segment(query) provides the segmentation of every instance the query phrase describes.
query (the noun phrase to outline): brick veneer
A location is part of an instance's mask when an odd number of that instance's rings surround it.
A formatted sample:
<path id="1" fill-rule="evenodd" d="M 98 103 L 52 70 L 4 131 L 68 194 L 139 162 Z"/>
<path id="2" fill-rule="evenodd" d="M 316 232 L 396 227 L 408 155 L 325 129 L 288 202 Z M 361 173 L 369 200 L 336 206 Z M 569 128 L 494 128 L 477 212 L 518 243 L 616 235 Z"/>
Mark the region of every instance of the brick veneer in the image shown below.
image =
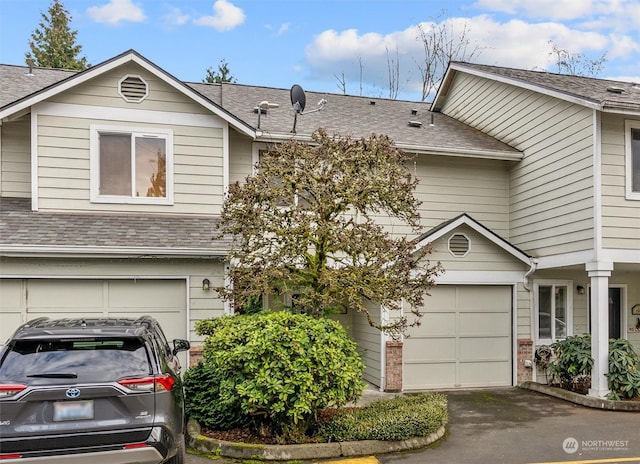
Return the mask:
<path id="1" fill-rule="evenodd" d="M 519 385 L 524 382 L 532 380 L 533 368 L 531 367 L 533 364 L 533 341 L 530 339 L 518 339 L 517 344 L 517 384 Z M 526 360 L 530 360 L 531 366 L 527 367 L 525 364 Z"/>
<path id="2" fill-rule="evenodd" d="M 385 378 L 386 380 L 384 390 L 388 392 L 398 392 L 402 391 L 403 385 L 403 380 L 402 376 L 403 370 L 403 343 L 400 341 L 386 341 L 386 355 Z"/>

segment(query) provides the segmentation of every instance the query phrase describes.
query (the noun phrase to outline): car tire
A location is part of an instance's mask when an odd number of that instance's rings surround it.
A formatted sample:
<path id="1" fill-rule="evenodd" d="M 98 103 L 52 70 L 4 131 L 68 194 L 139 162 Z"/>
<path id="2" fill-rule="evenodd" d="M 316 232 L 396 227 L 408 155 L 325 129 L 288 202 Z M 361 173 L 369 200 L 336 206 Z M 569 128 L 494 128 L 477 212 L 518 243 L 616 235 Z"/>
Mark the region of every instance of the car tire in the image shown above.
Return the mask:
<path id="1" fill-rule="evenodd" d="M 181 435 L 177 453 L 172 457 L 166 461 L 166 464 L 184 464 L 186 460 L 186 456 L 185 443 L 184 435 Z"/>

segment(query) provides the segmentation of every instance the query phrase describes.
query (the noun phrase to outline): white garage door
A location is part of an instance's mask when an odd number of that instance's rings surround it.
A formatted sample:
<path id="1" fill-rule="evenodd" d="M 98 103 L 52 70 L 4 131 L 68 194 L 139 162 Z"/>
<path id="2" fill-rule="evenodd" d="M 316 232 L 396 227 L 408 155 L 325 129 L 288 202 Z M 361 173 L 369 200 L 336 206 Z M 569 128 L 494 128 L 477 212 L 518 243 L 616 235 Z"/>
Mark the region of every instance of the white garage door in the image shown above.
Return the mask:
<path id="1" fill-rule="evenodd" d="M 93 280 L 87 279 L 0 279 L 0 343 L 4 342 L 22 322 L 38 317 L 46 316 L 51 318 L 72 317 L 136 317 L 147 314 L 156 318 L 160 323 L 168 339 L 181 338 L 188 338 L 186 304 L 186 280 L 160 279 L 162 280 L 130 279 Z"/>
<path id="2" fill-rule="evenodd" d="M 410 336 L 404 342 L 404 389 L 417 389 L 502 386 L 512 385 L 512 290 L 510 286 L 442 285 L 432 289 L 431 296 L 425 297 L 425 306 L 421 310 L 424 314 L 420 327 L 411 329 Z"/>

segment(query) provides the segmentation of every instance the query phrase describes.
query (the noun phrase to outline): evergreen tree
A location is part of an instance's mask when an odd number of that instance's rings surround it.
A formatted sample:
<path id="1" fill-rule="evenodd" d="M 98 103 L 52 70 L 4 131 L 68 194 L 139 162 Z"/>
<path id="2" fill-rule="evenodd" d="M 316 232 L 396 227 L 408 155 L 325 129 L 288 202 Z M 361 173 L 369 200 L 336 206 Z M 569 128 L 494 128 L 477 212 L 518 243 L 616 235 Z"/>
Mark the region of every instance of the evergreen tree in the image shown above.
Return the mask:
<path id="1" fill-rule="evenodd" d="M 77 31 L 71 30 L 69 24 L 71 20 L 69 13 L 64 7 L 60 0 L 53 0 L 47 14 L 41 13 L 42 19 L 37 29 L 32 33 L 29 45 L 31 51 L 24 54 L 26 65 L 32 66 L 76 70 L 83 70 L 89 67 L 86 57 L 78 57 L 82 49 L 81 45 L 76 44 Z"/>
<path id="2" fill-rule="evenodd" d="M 235 78 L 231 75 L 228 65 L 223 58 L 219 63 L 217 72 L 211 67 L 207 68 L 205 78 L 201 81 L 204 83 L 214 83 L 219 84 L 225 82 L 229 82 L 233 83 L 237 82 Z"/>

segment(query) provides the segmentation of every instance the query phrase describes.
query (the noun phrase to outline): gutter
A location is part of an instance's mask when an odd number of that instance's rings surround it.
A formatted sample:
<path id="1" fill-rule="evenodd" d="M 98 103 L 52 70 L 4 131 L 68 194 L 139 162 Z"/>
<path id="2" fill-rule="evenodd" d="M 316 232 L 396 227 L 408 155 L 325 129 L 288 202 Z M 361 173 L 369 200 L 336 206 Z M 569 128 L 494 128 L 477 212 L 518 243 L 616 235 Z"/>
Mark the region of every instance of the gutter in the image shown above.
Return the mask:
<path id="1" fill-rule="evenodd" d="M 188 258 L 220 258 L 226 256 L 226 250 L 219 250 L 188 248 L 181 249 L 153 248 L 140 249 L 138 248 L 116 247 L 97 247 L 49 246 L 19 245 L 17 246 L 0 246 L 0 257 L 70 257 L 74 258 L 83 257 L 98 257 L 103 258 L 107 257 L 122 258 L 160 258 L 158 257 L 167 258 L 173 257 Z"/>

